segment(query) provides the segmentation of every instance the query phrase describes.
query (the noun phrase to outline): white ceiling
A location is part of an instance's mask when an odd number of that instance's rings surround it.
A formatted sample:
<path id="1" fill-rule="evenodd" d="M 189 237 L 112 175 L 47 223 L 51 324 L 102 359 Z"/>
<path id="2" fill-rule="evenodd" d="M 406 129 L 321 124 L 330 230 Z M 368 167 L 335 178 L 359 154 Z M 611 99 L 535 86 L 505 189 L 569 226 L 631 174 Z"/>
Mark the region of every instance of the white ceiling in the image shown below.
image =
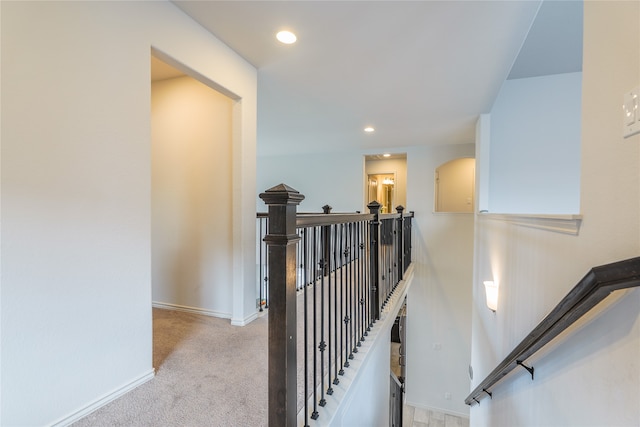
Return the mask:
<path id="1" fill-rule="evenodd" d="M 537 14 L 552 23 L 537 23 L 532 27 L 542 44 L 529 39 L 527 59 L 519 58 L 511 78 L 580 70 L 581 66 L 582 1 L 546 1 L 541 9 L 539 1 L 181 1 L 172 2 L 258 68 L 258 154 L 271 154 L 359 149 L 369 153 L 399 150 L 406 146 L 467 143 L 474 141 L 475 122 L 479 114 L 489 112 L 503 82 L 509 75 Z M 298 43 L 287 46 L 276 41 L 274 35 L 279 29 L 290 29 L 298 35 Z M 579 61 L 574 55 L 567 61 L 566 49 L 579 51 Z M 376 133 L 366 135 L 362 129 L 367 125 L 375 126 Z M 549 60 L 550 42 L 560 53 Z"/>

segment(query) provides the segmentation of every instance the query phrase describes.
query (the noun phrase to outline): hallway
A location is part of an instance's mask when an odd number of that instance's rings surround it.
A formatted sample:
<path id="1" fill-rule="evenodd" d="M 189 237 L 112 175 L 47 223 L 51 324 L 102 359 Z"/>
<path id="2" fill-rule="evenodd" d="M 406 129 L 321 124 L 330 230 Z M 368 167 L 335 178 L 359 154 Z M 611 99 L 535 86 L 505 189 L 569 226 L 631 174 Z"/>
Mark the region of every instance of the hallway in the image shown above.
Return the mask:
<path id="1" fill-rule="evenodd" d="M 153 363 L 156 370 L 155 378 L 76 422 L 73 427 L 100 427 L 127 426 L 145 427 L 260 426 L 267 426 L 267 317 L 263 316 L 244 327 L 232 327 L 228 320 L 196 314 L 153 308 L 153 328 L 154 346 Z"/>
<path id="2" fill-rule="evenodd" d="M 157 373 L 153 379 L 74 423 L 73 427 L 106 427 L 119 426 L 154 427 L 162 425 L 166 427 L 239 426 L 267 426 L 267 316 L 260 317 L 245 327 L 231 327 L 228 320 L 184 312 L 153 308 L 154 346 L 153 363 Z M 467 419 L 405 405 L 403 427 L 468 427 Z"/>

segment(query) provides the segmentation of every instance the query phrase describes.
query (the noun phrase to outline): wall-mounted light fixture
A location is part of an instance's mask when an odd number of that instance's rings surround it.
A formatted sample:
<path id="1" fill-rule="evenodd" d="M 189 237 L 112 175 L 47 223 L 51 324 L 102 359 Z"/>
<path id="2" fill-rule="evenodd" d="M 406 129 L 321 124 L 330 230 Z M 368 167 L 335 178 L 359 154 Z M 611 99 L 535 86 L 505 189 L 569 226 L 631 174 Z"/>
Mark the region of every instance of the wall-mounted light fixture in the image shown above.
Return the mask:
<path id="1" fill-rule="evenodd" d="M 498 285 L 493 281 L 484 281 L 484 284 L 486 296 L 486 304 L 488 308 L 494 312 L 496 312 L 498 303 Z"/>

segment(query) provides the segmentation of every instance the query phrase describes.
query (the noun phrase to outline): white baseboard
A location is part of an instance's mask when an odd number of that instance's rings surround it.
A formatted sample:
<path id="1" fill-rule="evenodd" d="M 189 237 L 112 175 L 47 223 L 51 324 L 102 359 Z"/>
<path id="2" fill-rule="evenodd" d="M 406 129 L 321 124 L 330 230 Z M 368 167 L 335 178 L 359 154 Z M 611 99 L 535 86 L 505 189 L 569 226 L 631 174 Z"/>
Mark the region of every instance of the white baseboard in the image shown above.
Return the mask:
<path id="1" fill-rule="evenodd" d="M 470 417 L 469 413 L 464 413 L 436 407 L 413 402 L 405 399 L 404 405 L 407 405 L 426 410 L 430 410 L 436 412 L 444 413 L 445 414 L 452 415 L 464 418 L 469 419 Z"/>
<path id="2" fill-rule="evenodd" d="M 254 320 L 258 317 L 258 313 L 257 311 L 242 319 L 236 319 L 232 318 L 231 321 L 231 325 L 236 326 L 245 326 Z"/>
<path id="3" fill-rule="evenodd" d="M 232 315 L 228 313 L 200 308 L 160 302 L 155 301 L 151 303 L 154 308 L 187 312 L 197 314 L 226 319 L 231 319 L 231 325 L 236 326 L 245 326 L 258 317 L 258 313 L 257 311 L 244 318 L 237 319 L 232 317 Z"/>
<path id="4" fill-rule="evenodd" d="M 150 380 L 154 378 L 156 370 L 152 369 L 130 382 L 95 400 L 82 408 L 77 410 L 71 414 L 49 425 L 52 427 L 64 427 L 70 425 L 91 413 Z"/>
<path id="5" fill-rule="evenodd" d="M 201 308 L 186 306 L 175 304 L 153 301 L 152 306 L 156 308 L 187 312 L 197 314 L 227 319 L 231 319 L 231 314 L 214 310 L 210 310 Z"/>

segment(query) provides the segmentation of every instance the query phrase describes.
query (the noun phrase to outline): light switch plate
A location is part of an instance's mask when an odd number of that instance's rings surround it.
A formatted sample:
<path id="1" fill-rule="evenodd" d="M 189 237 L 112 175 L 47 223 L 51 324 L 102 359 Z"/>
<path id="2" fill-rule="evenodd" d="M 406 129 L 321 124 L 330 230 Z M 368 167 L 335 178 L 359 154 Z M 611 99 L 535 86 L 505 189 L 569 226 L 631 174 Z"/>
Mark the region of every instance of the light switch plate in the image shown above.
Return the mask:
<path id="1" fill-rule="evenodd" d="M 626 138 L 636 134 L 640 133 L 640 112 L 639 108 L 640 94 L 640 86 L 623 95 L 623 137 Z"/>

